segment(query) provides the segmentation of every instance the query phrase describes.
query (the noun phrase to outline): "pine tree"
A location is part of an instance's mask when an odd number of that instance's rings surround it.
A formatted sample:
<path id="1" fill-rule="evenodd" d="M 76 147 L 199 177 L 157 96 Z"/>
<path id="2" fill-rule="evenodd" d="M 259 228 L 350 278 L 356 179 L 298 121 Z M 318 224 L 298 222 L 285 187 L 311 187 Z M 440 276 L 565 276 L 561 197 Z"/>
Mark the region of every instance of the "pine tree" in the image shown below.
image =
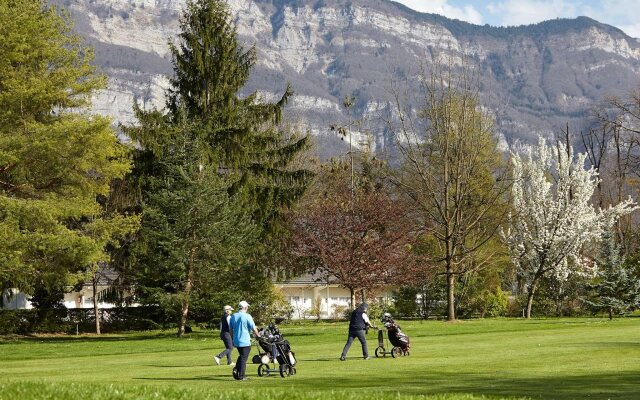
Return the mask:
<path id="1" fill-rule="evenodd" d="M 194 292 L 216 284 L 218 275 L 231 271 L 237 263 L 244 263 L 257 237 L 257 229 L 243 209 L 237 206 L 236 199 L 228 194 L 229 183 L 227 178 L 219 175 L 216 165 L 201 163 L 202 151 L 208 148 L 197 141 L 198 126 L 172 126 L 175 130 L 171 140 L 164 144 L 162 156 L 154 160 L 152 173 L 146 177 L 144 189 L 146 193 L 143 208 L 143 222 L 139 240 L 138 262 L 147 269 L 140 274 L 139 289 L 146 299 L 179 309 L 180 328 L 178 333 L 179 337 L 184 333 Z"/>
<path id="2" fill-rule="evenodd" d="M 88 115 L 86 109 L 95 90 L 104 87 L 105 79 L 91 66 L 92 52 L 73 31 L 68 17 L 38 0 L 10 0 L 0 2 L 0 263 L 0 279 L 5 287 L 14 287 L 33 293 L 36 287 L 58 288 L 73 284 L 101 261 L 109 260 L 103 249 L 124 218 L 103 218 L 98 198 L 107 194 L 112 180 L 125 174 L 131 168 L 127 148 L 118 142 L 107 118 Z"/>
<path id="3" fill-rule="evenodd" d="M 180 335 L 183 331 L 191 301 L 212 292 L 257 295 L 256 290 L 269 290 L 267 275 L 255 260 L 265 255 L 266 243 L 277 230 L 281 212 L 301 196 L 311 175 L 307 170 L 291 168 L 296 158 L 308 145 L 308 137 L 287 136 L 280 128 L 282 109 L 293 92 L 288 86 L 279 102 L 273 103 L 260 102 L 256 93 L 241 98 L 240 92 L 246 83 L 256 58 L 254 47 L 246 50 L 240 45 L 225 2 L 218 0 L 189 0 L 180 22 L 181 32 L 177 43 L 170 44 L 175 70 L 165 112 L 136 110 L 140 126 L 126 130 L 143 148 L 137 158 L 137 168 L 143 188 L 143 214 L 142 245 L 137 258 L 143 268 L 140 278 L 147 298 L 153 300 L 152 293 L 170 292 L 182 297 Z M 214 242 L 225 236 L 227 243 L 203 253 L 204 244 Z M 198 210 L 199 218 L 188 215 L 179 216 L 187 210 Z M 173 257 L 170 249 L 187 249 Z"/>
<path id="4" fill-rule="evenodd" d="M 291 169 L 292 162 L 309 144 L 308 135 L 300 138 L 295 135 L 288 136 L 278 128 L 282 120 L 282 110 L 293 93 L 291 87 L 287 86 L 281 99 L 275 103 L 261 102 L 255 92 L 243 98 L 238 95 L 247 82 L 250 72 L 256 61 L 256 51 L 253 47 L 246 50 L 239 44 L 226 2 L 218 0 L 190 0 L 181 21 L 180 43 L 170 45 L 174 60 L 175 75 L 170 92 L 168 107 L 174 116 L 179 115 L 178 109 L 184 110 L 183 117 L 191 121 L 198 121 L 202 126 L 203 140 L 208 144 L 210 161 L 215 162 L 225 174 L 235 176 L 234 191 L 244 192 L 246 206 L 252 208 L 255 219 L 267 233 L 278 218 L 283 207 L 288 207 L 299 198 L 306 188 L 311 173 L 304 169 Z"/>
<path id="5" fill-rule="evenodd" d="M 636 307 L 640 306 L 640 281 L 626 270 L 624 263 L 624 259 L 620 254 L 619 246 L 615 242 L 614 236 L 609 230 L 603 234 L 600 258 L 596 259 L 598 270 L 595 282 L 586 286 L 591 292 L 591 296 L 584 300 L 588 307 L 594 311 L 605 311 L 611 320 L 614 314 L 621 315 Z"/>

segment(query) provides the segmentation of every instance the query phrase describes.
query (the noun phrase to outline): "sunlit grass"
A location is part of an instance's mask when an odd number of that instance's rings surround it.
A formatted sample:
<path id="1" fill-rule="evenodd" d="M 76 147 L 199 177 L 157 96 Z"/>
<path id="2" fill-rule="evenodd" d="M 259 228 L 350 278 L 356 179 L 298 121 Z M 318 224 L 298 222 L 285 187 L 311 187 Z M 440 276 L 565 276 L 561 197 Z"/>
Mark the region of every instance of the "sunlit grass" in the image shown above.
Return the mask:
<path id="1" fill-rule="evenodd" d="M 257 365 L 248 365 L 249 382 L 237 382 L 232 379 L 230 367 L 213 365 L 213 355 L 222 349 L 215 332 L 195 332 L 186 338 L 178 339 L 170 332 L 158 332 L 95 336 L 53 336 L 30 338 L 6 338 L 0 341 L 0 399 L 63 399 L 76 398 L 105 399 L 242 399 L 246 398 L 275 399 L 389 399 L 428 396 L 435 399 L 463 400 L 480 398 L 637 399 L 640 388 L 640 318 L 628 318 L 612 320 L 592 319 L 476 320 L 451 323 L 432 321 L 400 322 L 411 338 L 412 348 L 410 357 L 362 360 L 359 343 L 353 343 L 347 362 L 340 362 L 338 358 L 346 337 L 346 323 L 313 323 L 281 326 L 281 331 L 291 343 L 299 361 L 296 376 L 288 377 L 257 377 Z M 376 336 L 371 332 L 368 337 L 371 355 L 376 346 Z"/>

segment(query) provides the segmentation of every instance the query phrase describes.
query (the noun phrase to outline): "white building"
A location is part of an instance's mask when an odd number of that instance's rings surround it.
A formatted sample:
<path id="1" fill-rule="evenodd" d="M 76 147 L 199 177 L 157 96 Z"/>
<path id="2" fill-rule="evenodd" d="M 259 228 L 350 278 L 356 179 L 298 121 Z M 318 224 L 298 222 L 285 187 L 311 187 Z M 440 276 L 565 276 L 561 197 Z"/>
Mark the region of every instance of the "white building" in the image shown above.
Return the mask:
<path id="1" fill-rule="evenodd" d="M 93 308 L 94 289 L 91 281 L 87 281 L 83 286 L 79 288 L 71 286 L 67 287 L 68 292 L 64 293 L 63 303 L 67 309 L 82 308 Z M 117 272 L 106 268 L 100 268 L 98 275 L 98 279 L 96 287 L 99 308 L 112 308 L 116 305 L 101 300 L 107 292 L 113 289 L 113 284 L 117 279 Z M 31 296 L 16 289 L 7 289 L 2 294 L 2 306 L 6 309 L 33 309 L 30 299 Z"/>
<path id="2" fill-rule="evenodd" d="M 292 319 L 300 319 L 315 318 L 313 310 L 315 304 L 318 306 L 320 311 L 319 315 L 321 319 L 334 319 L 343 317 L 345 310 L 350 308 L 351 296 L 350 291 L 329 279 L 323 278 L 316 274 L 305 274 L 298 277 L 288 280 L 280 282 L 274 282 L 274 284 L 281 292 L 286 300 L 291 306 L 293 310 Z M 391 302 L 392 297 L 391 288 L 376 292 L 374 300 L 386 302 Z M 374 299 L 369 297 L 368 302 Z"/>
<path id="3" fill-rule="evenodd" d="M 280 290 L 284 298 L 293 307 L 292 319 L 303 319 L 316 318 L 313 310 L 315 303 L 319 306 L 319 312 L 320 319 L 343 319 L 346 310 L 350 309 L 350 291 L 329 279 L 323 278 L 317 274 L 305 274 L 295 278 L 274 283 L 275 287 Z M 78 290 L 69 286 L 69 292 L 64 294 L 64 304 L 67 309 L 93 309 L 93 288 L 90 281 Z M 28 295 L 14 289 L 4 292 L 2 298 L 4 309 L 33 309 Z M 101 301 L 101 295 L 112 289 L 111 284 L 116 276 L 108 276 L 98 282 L 97 291 L 99 300 L 98 305 L 100 309 L 114 308 L 116 306 L 112 303 Z M 391 302 L 391 289 L 385 289 L 375 294 L 375 300 L 383 302 Z M 368 301 L 374 300 L 368 295 Z"/>

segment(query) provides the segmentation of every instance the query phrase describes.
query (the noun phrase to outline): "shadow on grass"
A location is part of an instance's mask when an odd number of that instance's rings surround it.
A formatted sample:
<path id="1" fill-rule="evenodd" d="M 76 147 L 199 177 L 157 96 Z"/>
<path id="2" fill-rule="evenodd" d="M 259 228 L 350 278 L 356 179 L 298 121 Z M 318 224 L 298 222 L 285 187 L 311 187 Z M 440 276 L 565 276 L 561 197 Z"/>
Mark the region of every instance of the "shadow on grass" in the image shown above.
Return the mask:
<path id="1" fill-rule="evenodd" d="M 170 332 L 156 332 L 154 333 L 136 333 L 93 335 L 85 334 L 77 336 L 73 335 L 22 336 L 18 337 L 0 339 L 0 345 L 4 345 L 20 343 L 31 343 L 35 342 L 40 343 L 79 343 L 88 342 L 92 343 L 105 342 L 131 342 L 152 340 L 165 339 L 185 340 L 207 338 L 211 335 L 208 333 L 202 333 L 178 339 L 174 333 Z"/>
<path id="2" fill-rule="evenodd" d="M 233 381 L 234 379 L 230 373 L 228 376 L 216 376 L 212 375 L 202 376 L 197 376 L 186 378 L 144 378 L 146 377 L 133 378 L 133 380 L 146 381 L 157 381 L 178 382 L 201 381 Z"/>
<path id="3" fill-rule="evenodd" d="M 317 333 L 315 332 L 285 332 L 287 333 L 283 333 L 283 335 L 285 338 L 294 337 L 300 337 L 313 336 L 317 336 Z"/>
<path id="4" fill-rule="evenodd" d="M 302 358 L 296 357 L 298 361 L 305 362 L 339 362 L 339 356 L 335 356 L 337 357 L 314 358 Z"/>
<path id="5" fill-rule="evenodd" d="M 151 364 L 147 364 L 145 365 L 141 365 L 145 367 L 160 368 L 188 368 L 209 367 L 218 367 L 220 368 L 227 367 L 227 365 L 215 366 L 217 365 L 211 364 L 193 364 L 175 365 L 171 365 Z"/>
<path id="6" fill-rule="evenodd" d="M 481 396 L 503 396 L 569 400 L 570 399 L 638 399 L 640 391 L 639 372 L 622 372 L 618 374 L 600 374 L 568 376 L 559 375 L 542 377 L 520 378 L 493 376 L 489 374 L 446 374 L 434 372 L 404 377 L 400 386 L 393 385 L 394 380 L 380 380 L 379 376 L 371 377 L 360 374 L 336 378 L 332 387 L 347 390 L 365 388 L 372 390 L 387 392 L 398 392 L 408 395 L 432 395 L 449 393 L 470 394 Z M 309 389 L 326 385 L 326 378 L 312 376 L 304 378 L 303 386 Z"/>

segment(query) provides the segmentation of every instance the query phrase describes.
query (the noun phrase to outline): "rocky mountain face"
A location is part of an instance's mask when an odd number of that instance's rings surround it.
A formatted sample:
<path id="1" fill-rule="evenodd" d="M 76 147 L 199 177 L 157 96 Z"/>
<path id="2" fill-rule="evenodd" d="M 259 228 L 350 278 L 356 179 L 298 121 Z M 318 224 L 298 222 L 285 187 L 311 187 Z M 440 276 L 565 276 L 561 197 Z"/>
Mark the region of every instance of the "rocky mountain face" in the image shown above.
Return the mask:
<path id="1" fill-rule="evenodd" d="M 395 2 L 383 0 L 229 0 L 241 40 L 248 46 L 255 45 L 258 51 L 258 62 L 246 91 L 257 90 L 267 98 L 274 98 L 283 92 L 288 81 L 297 93 L 288 109 L 290 120 L 321 138 L 321 154 L 339 152 L 338 142 L 331 140 L 329 125 L 364 118 L 377 151 L 386 147 L 394 140 L 379 117 L 393 108 L 392 82 L 413 81 L 422 67 L 428 71 L 433 55 L 475 65 L 480 77 L 481 102 L 495 116 L 497 136 L 508 142 L 515 140 L 530 142 L 540 135 L 549 136 L 568 125 L 575 131 L 585 128 L 592 107 L 605 96 L 625 94 L 640 83 L 640 43 L 617 29 L 585 17 L 553 20 L 530 26 L 506 28 L 473 25 L 435 15 L 415 12 Z M 117 122 L 133 123 L 131 107 L 135 99 L 147 107 L 163 105 L 165 89 L 172 71 L 167 42 L 175 38 L 184 0 L 51 0 L 71 12 L 76 28 L 96 50 L 96 61 L 109 77 L 109 87 L 97 97 L 94 108 L 96 112 L 112 115 Z M 345 95 L 354 95 L 357 103 L 348 114 L 341 105 Z M 362 144 L 366 135 L 355 129 L 354 143 Z M 419 99 L 418 86 L 409 84 L 409 95 Z"/>

